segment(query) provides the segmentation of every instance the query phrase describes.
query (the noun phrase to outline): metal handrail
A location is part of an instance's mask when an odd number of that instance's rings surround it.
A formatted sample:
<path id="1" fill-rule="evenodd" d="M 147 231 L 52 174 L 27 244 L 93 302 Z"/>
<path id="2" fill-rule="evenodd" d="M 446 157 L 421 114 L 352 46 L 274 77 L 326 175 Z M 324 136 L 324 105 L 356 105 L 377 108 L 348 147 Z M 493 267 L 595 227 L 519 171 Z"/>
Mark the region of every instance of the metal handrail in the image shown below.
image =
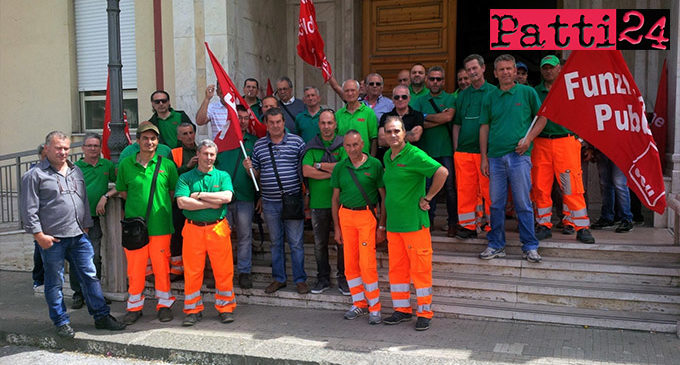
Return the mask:
<path id="1" fill-rule="evenodd" d="M 680 201 L 678 198 L 679 194 L 670 194 L 668 198 L 667 205 L 670 208 L 674 211 L 674 245 L 680 245 Z"/>

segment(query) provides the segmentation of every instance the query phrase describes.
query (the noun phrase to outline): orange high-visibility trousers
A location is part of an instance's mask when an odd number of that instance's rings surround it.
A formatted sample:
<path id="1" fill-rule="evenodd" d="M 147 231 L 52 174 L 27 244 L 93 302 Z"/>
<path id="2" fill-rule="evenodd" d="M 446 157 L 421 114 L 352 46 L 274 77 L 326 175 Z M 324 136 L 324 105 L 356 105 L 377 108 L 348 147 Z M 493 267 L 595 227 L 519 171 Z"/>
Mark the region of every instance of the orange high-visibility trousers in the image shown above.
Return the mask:
<path id="1" fill-rule="evenodd" d="M 553 203 L 551 197 L 552 185 L 556 177 L 563 196 L 563 211 L 564 215 L 563 224 L 572 226 L 577 230 L 588 228 L 590 223 L 587 212 L 582 178 L 581 159 L 581 144 L 572 136 L 552 139 L 539 137 L 534 140 L 534 147 L 531 154 L 532 164 L 532 195 L 536 208 L 536 223 L 552 228 L 551 220 Z"/>
<path id="2" fill-rule="evenodd" d="M 202 312 L 204 308 L 200 291 L 203 281 L 206 252 L 209 257 L 215 279 L 215 307 L 219 313 L 232 312 L 236 306 L 235 297 L 233 290 L 233 272 L 234 274 L 230 229 L 225 218 L 218 223 L 205 226 L 199 226 L 186 222 L 182 231 L 183 239 L 183 246 L 182 250 L 184 267 L 185 289 L 184 311 L 186 314 Z"/>
<path id="3" fill-rule="evenodd" d="M 431 308 L 432 298 L 432 250 L 430 230 L 424 227 L 417 231 L 411 232 L 387 232 L 389 263 L 389 277 L 391 294 L 394 310 L 405 313 L 412 313 L 412 308 L 410 302 L 410 282 L 413 281 L 417 298 L 417 317 L 432 318 L 433 312 Z"/>
<path id="4" fill-rule="evenodd" d="M 142 295 L 145 285 L 145 277 L 148 258 L 152 259 L 151 260 L 155 283 L 155 295 L 158 300 L 156 310 L 165 307 L 171 307 L 176 298 L 171 294 L 169 275 L 170 241 L 171 235 L 167 235 L 153 236 L 149 236 L 149 243 L 142 248 L 135 250 L 124 249 L 127 261 L 127 272 L 129 285 L 128 292 L 127 311 L 142 311 L 145 297 Z"/>
<path id="5" fill-rule="evenodd" d="M 338 212 L 341 232 L 343 237 L 345 274 L 354 305 L 361 308 L 367 308 L 372 313 L 380 313 L 381 307 L 379 300 L 379 293 L 375 243 L 376 233 L 376 220 L 369 209 L 356 211 L 340 207 Z"/>
<path id="6" fill-rule="evenodd" d="M 481 155 L 477 153 L 455 152 L 454 157 L 454 161 L 458 201 L 458 210 L 459 224 L 465 228 L 471 230 L 475 230 L 484 223 L 488 222 L 490 202 L 489 185 L 489 178 L 481 175 Z"/>

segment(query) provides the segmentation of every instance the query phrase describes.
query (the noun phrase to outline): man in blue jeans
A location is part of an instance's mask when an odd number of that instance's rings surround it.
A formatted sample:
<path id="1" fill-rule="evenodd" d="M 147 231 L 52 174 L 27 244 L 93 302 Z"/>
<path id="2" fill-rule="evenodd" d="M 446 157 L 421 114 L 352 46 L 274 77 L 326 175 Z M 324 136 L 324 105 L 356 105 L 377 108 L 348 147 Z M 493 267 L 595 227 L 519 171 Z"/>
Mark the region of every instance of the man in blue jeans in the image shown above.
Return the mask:
<path id="1" fill-rule="evenodd" d="M 618 233 L 630 232 L 633 228 L 633 218 L 630 203 L 630 192 L 627 186 L 627 179 L 624 173 L 606 156 L 597 149 L 595 153 L 599 175 L 602 200 L 601 215 L 599 219 L 590 226 L 594 229 L 601 229 L 613 227 L 615 224 L 616 218 L 620 218 L 620 222 L 614 231 Z"/>
<path id="2" fill-rule="evenodd" d="M 535 235 L 534 226 L 534 217 L 530 195 L 531 187 L 531 160 L 530 153 L 532 140 L 541 132 L 547 121 L 544 117 L 540 117 L 525 139 L 525 134 L 529 130 L 533 116 L 537 113 L 541 103 L 536 92 L 533 88 L 515 83 L 516 73 L 515 59 L 511 55 L 505 54 L 497 57 L 494 63 L 494 73 L 499 82 L 499 87 L 486 95 L 483 100 L 480 118 L 480 145 L 482 174 L 490 178 L 490 196 L 491 200 L 490 213 L 491 230 L 487 235 L 489 243 L 485 251 L 478 256 L 486 260 L 505 256 L 505 209 L 509 183 L 512 190 L 513 201 L 518 218 L 523 255 L 529 262 L 540 262 L 541 258 L 537 251 L 539 243 Z"/>
<path id="3" fill-rule="evenodd" d="M 252 167 L 260 180 L 262 199 L 262 208 L 272 244 L 272 270 L 273 282 L 265 289 L 265 293 L 270 294 L 286 286 L 287 279 L 285 265 L 284 232 L 290 247 L 291 253 L 292 269 L 297 292 L 304 295 L 310 291 L 306 283 L 307 277 L 304 268 L 304 252 L 303 243 L 304 215 L 299 219 L 282 219 L 283 202 L 282 198 L 283 194 L 297 194 L 300 198 L 300 205 L 302 200 L 301 193 L 302 183 L 300 175 L 300 163 L 304 150 L 305 144 L 301 137 L 285 131 L 285 123 L 283 113 L 280 108 L 271 108 L 265 112 L 266 119 L 267 135 L 257 140 L 254 145 L 252 157 L 244 159 L 243 165 L 247 171 Z"/>
<path id="4" fill-rule="evenodd" d="M 94 251 L 86 233 L 93 224 L 89 209 L 84 178 L 80 169 L 68 160 L 70 148 L 70 140 L 63 132 L 53 131 L 47 135 L 45 143 L 47 158 L 22 176 L 21 191 L 21 213 L 25 231 L 32 234 L 39 246 L 45 272 L 45 295 L 50 317 L 57 329 L 57 334 L 62 337 L 72 338 L 76 335 L 70 324 L 70 319 L 65 306 L 62 289 L 65 259 L 69 260 L 72 270 L 76 271 L 89 312 L 95 319 L 95 327 L 99 329 L 121 330 L 126 327 L 110 315 L 110 309 L 105 301 L 93 261 Z"/>

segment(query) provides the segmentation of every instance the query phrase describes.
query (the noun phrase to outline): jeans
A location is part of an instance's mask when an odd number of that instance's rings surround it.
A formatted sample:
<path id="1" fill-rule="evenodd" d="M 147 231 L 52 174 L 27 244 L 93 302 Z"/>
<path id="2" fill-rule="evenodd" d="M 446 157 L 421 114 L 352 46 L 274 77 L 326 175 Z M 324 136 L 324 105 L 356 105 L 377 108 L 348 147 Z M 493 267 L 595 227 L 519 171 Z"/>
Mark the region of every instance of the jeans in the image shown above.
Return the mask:
<path id="1" fill-rule="evenodd" d="M 600 184 L 602 196 L 601 218 L 613 221 L 615 220 L 615 211 L 620 214 L 623 221 L 632 221 L 632 215 L 630 207 L 630 194 L 627 185 L 627 179 L 624 173 L 610 160 L 600 152 L 597 162 L 600 179 Z"/>
<path id="2" fill-rule="evenodd" d="M 93 261 L 94 251 L 87 235 L 83 234 L 75 237 L 61 238 L 59 242 L 55 242 L 49 249 L 41 249 L 41 255 L 43 260 L 45 272 L 45 298 L 48 305 L 49 315 L 54 324 L 58 327 L 70 322 L 64 301 L 62 289 L 64 280 L 64 260 L 67 259 L 81 284 L 83 295 L 88 308 L 88 312 L 96 319 L 104 318 L 109 315 L 110 309 L 106 304 Z"/>
<path id="3" fill-rule="evenodd" d="M 505 232 L 505 210 L 509 183 L 512 190 L 514 206 L 518 219 L 523 252 L 537 249 L 539 244 L 535 236 L 534 223 L 534 215 L 530 196 L 531 186 L 531 157 L 525 155 L 521 156 L 514 152 L 512 152 L 501 157 L 495 158 L 489 158 L 490 182 L 490 195 L 491 201 L 490 212 L 491 230 L 488 234 L 489 247 L 496 249 L 504 248 L 506 243 Z"/>
<path id="4" fill-rule="evenodd" d="M 254 208 L 254 202 L 250 201 L 235 201 L 230 202 L 228 207 L 229 211 L 227 217 L 233 230 L 237 231 L 237 269 L 240 274 L 250 274 L 252 265 L 252 227 Z"/>
<path id="5" fill-rule="evenodd" d="M 88 233 L 88 237 L 92 245 L 94 253 L 93 263 L 95 264 L 97 278 L 101 280 L 101 240 L 103 235 L 101 229 L 99 217 L 92 217 L 94 223 Z M 74 269 L 69 269 L 69 280 L 71 288 L 74 292 L 74 298 L 77 294 L 82 296 L 82 290 Z"/>
<path id="6" fill-rule="evenodd" d="M 333 224 L 331 209 L 311 209 L 311 217 L 314 236 L 315 246 L 314 252 L 317 265 L 317 280 L 321 281 L 330 282 L 329 245 L 329 240 L 330 230 Z M 344 254 L 342 245 L 337 245 L 338 250 L 337 263 L 338 278 L 344 278 Z"/>
<path id="7" fill-rule="evenodd" d="M 447 169 L 449 173 L 444 185 L 443 190 L 446 195 L 446 199 L 448 220 L 448 224 L 449 228 L 454 227 L 458 224 L 457 197 L 455 182 L 455 170 L 452 156 L 435 157 L 434 159 Z M 431 226 L 433 226 L 435 215 L 437 202 L 434 197 L 430 203 L 429 217 Z M 426 179 L 426 193 L 429 189 L 432 183 L 432 179 Z"/>
<path id="8" fill-rule="evenodd" d="M 44 284 L 44 267 L 40 252 L 41 248 L 35 240 L 34 243 L 34 253 L 33 257 L 34 265 L 32 272 L 33 286 L 40 286 Z"/>
<path id="9" fill-rule="evenodd" d="M 287 282 L 287 277 L 285 267 L 286 261 L 284 247 L 284 232 L 291 251 L 292 270 L 295 283 L 305 282 L 307 278 L 304 268 L 304 251 L 303 240 L 304 220 L 284 220 L 281 218 L 282 206 L 282 201 L 272 202 L 263 199 L 262 203 L 264 216 L 265 221 L 268 227 L 272 248 L 272 275 L 274 280 L 283 283 Z"/>

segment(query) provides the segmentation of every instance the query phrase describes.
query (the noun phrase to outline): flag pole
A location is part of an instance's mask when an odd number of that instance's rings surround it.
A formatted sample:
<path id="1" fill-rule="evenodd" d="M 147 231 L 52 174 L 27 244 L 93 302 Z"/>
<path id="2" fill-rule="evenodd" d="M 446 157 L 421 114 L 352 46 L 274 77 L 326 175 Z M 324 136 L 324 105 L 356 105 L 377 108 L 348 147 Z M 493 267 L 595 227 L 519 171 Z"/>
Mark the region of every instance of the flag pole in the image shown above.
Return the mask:
<path id="1" fill-rule="evenodd" d="M 252 170 L 252 166 L 249 170 L 250 174 L 254 184 L 256 191 L 260 191 L 255 177 L 253 169 Z M 242 151 L 244 155 L 244 159 L 248 157 L 242 140 L 240 140 L 239 143 Z"/>
<path id="2" fill-rule="evenodd" d="M 538 116 L 539 115 L 536 115 L 533 120 L 530 126 L 525 135 L 522 139 L 523 142 L 528 136 L 530 132 L 534 126 L 537 120 Z"/>

